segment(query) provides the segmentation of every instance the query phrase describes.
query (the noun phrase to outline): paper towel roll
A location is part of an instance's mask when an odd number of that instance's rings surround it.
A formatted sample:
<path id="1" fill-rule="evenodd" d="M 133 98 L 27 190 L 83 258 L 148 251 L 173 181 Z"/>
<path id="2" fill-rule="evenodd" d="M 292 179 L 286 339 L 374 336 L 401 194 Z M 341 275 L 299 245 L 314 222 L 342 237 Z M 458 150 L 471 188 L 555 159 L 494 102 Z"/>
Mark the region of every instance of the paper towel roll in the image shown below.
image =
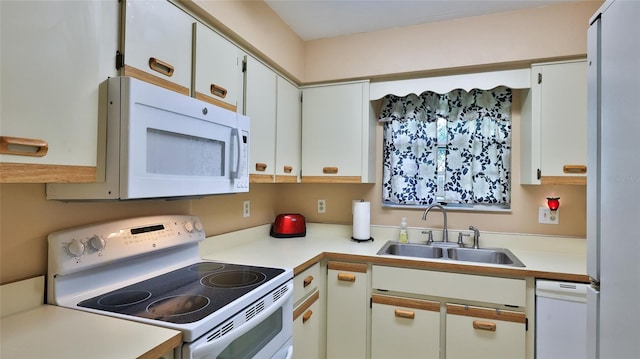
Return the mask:
<path id="1" fill-rule="evenodd" d="M 354 206 L 353 217 L 353 239 L 358 240 L 370 240 L 370 202 L 356 202 Z"/>

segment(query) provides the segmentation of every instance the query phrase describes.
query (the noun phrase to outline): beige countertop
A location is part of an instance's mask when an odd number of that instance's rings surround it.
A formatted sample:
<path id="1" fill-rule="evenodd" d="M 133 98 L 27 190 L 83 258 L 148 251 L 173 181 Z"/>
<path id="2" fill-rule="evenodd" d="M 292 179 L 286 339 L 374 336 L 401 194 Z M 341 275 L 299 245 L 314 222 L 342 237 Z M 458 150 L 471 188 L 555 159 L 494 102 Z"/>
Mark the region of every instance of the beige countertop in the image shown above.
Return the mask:
<path id="1" fill-rule="evenodd" d="M 178 331 L 100 315 L 51 305 L 43 305 L 32 309 L 1 318 L 1 355 L 2 359 L 17 358 L 89 358 L 95 359 L 104 358 L 157 358 L 182 343 L 182 334 Z"/>
<path id="2" fill-rule="evenodd" d="M 44 296 L 44 276 L 33 278 L 0 286 L 0 310 L 2 314 L 0 321 L 0 359 L 23 358 L 63 358 L 67 359 L 78 358 L 106 359 L 117 358 L 158 358 L 182 343 L 182 335 L 179 331 L 57 306 L 43 304 Z"/>
<path id="3" fill-rule="evenodd" d="M 581 238 L 518 234 L 490 233 L 481 232 L 480 247 L 509 248 L 525 265 L 524 269 L 499 265 L 483 265 L 457 261 L 376 255 L 377 251 L 389 240 L 398 240 L 398 227 L 371 226 L 371 236 L 376 240 L 368 242 L 358 242 L 351 240 L 352 228 L 348 225 L 338 225 L 307 223 L 307 236 L 294 238 L 274 238 L 269 236 L 270 225 L 265 225 L 230 233 L 209 237 L 200 245 L 200 255 L 206 259 L 246 264 L 294 268 L 296 274 L 323 258 L 339 260 L 367 262 L 378 264 L 494 275 L 518 277 L 530 277 L 583 282 L 588 282 L 586 271 L 586 240 Z M 424 241 L 425 236 L 421 234 L 421 228 L 409 228 L 409 242 Z M 450 238 L 457 238 L 457 230 L 449 229 Z M 438 239 L 438 233 L 433 234 Z"/>

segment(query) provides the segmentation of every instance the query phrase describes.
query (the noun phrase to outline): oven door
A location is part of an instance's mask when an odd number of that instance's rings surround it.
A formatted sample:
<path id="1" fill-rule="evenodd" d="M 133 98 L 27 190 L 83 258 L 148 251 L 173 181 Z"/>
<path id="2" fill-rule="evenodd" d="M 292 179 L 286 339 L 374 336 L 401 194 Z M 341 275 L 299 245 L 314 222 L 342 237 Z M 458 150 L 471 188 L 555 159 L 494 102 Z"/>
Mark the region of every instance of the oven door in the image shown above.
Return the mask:
<path id="1" fill-rule="evenodd" d="M 245 165 L 248 148 L 248 130 L 239 125 L 241 115 L 177 93 L 130 78 L 121 77 L 121 122 L 120 191 L 121 199 L 204 195 L 239 192 L 237 179 L 246 171 L 240 169 Z"/>
<path id="2" fill-rule="evenodd" d="M 182 353 L 182 359 L 215 359 L 272 358 L 283 359 L 292 357 L 293 350 L 292 346 L 293 324 L 293 283 L 289 282 L 267 295 L 199 339 L 191 343 L 184 343 Z M 250 313 L 261 307 L 265 308 L 246 322 L 247 313 Z M 244 322 L 236 327 L 231 323 L 239 321 Z M 273 300 L 279 290 L 283 294 L 278 296 L 278 300 Z M 225 330 L 233 325 L 233 329 L 225 332 Z"/>

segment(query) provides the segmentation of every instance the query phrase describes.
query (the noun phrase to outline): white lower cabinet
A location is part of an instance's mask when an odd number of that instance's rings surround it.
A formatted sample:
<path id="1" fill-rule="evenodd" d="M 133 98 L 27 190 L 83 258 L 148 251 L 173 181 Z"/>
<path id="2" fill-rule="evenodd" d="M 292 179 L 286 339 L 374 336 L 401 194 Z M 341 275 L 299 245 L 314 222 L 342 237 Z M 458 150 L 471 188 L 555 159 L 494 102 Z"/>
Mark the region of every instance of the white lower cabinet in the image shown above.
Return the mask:
<path id="1" fill-rule="evenodd" d="M 362 263 L 330 262 L 328 264 L 327 289 L 327 344 L 326 348 L 327 358 L 336 359 L 344 358 L 349 359 L 367 357 L 368 314 L 369 302 L 367 265 Z"/>
<path id="2" fill-rule="evenodd" d="M 446 359 L 465 358 L 526 358 L 526 353 L 525 349 L 526 319 L 525 313 L 484 308 L 453 304 L 448 303 L 446 319 Z"/>
<path id="3" fill-rule="evenodd" d="M 323 287 L 324 279 L 321 275 L 321 267 L 320 263 L 316 263 L 298 274 L 294 278 L 294 306 L 293 343 L 294 347 L 293 358 L 302 359 L 315 359 L 322 358 L 324 354 L 324 337 L 323 333 L 325 320 L 324 301 L 321 295 L 324 291 Z"/>
<path id="4" fill-rule="evenodd" d="M 528 331 L 527 315 L 531 317 L 535 299 L 525 279 L 518 279 L 373 265 L 371 272 L 372 289 L 371 358 L 439 358 L 443 359 L 462 358 L 532 358 L 533 331 Z"/>
<path id="5" fill-rule="evenodd" d="M 294 310 L 293 341 L 294 349 L 293 354 L 293 358 L 306 359 L 318 359 L 320 355 L 321 332 L 323 316 L 321 309 L 319 298 L 319 291 L 317 291 Z"/>
<path id="6" fill-rule="evenodd" d="M 414 358 L 440 358 L 440 302 L 430 301 L 373 294 L 372 299 L 371 328 L 371 359 L 400 358 L 409 359 Z"/>

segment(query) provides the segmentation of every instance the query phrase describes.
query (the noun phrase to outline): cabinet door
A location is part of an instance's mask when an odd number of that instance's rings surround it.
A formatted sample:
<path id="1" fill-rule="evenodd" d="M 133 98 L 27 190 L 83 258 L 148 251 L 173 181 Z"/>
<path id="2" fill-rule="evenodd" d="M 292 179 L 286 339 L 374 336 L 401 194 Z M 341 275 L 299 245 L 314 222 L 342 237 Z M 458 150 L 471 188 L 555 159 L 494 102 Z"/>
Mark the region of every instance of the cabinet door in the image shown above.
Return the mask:
<path id="1" fill-rule="evenodd" d="M 300 173 L 301 153 L 301 113 L 300 90 L 294 85 L 278 75 L 277 82 L 277 131 L 275 139 L 276 143 L 276 151 L 275 166 L 276 182 L 298 182 Z"/>
<path id="2" fill-rule="evenodd" d="M 523 112 L 522 167 L 522 184 L 586 184 L 587 130 L 587 66 L 585 60 L 534 65 L 531 69 L 532 79 L 532 87 L 525 101 Z"/>
<path id="3" fill-rule="evenodd" d="M 440 348 L 440 302 L 394 297 L 383 295 L 372 295 L 371 342 L 371 359 L 400 358 L 439 358 Z"/>
<path id="4" fill-rule="evenodd" d="M 243 84 L 242 61 L 244 56 L 239 48 L 201 23 L 194 23 L 195 46 L 194 51 L 194 60 L 195 64 L 194 73 L 194 85 L 195 97 L 201 100 L 206 101 L 233 111 L 237 111 L 239 100 L 243 93 Z"/>
<path id="5" fill-rule="evenodd" d="M 270 183 L 274 182 L 275 166 L 276 113 L 276 98 L 277 92 L 276 73 L 252 57 L 247 56 L 246 83 L 245 114 L 250 117 L 251 121 L 250 166 L 250 182 L 255 183 Z"/>
<path id="6" fill-rule="evenodd" d="M 294 310 L 293 339 L 293 345 L 294 347 L 293 356 L 295 358 L 305 359 L 320 358 L 320 346 L 322 322 L 323 314 L 319 303 L 319 292 L 317 291 Z"/>
<path id="7" fill-rule="evenodd" d="M 367 279 L 367 269 L 365 264 L 359 264 L 335 262 L 328 262 L 327 291 L 327 345 L 326 350 L 327 358 L 337 359 L 342 358 L 348 359 L 357 358 L 365 358 L 367 351 L 367 310 L 368 306 Z"/>
<path id="8" fill-rule="evenodd" d="M 126 1 L 124 12 L 126 18 L 124 32 L 125 36 L 124 53 L 125 68 L 123 74 L 127 76 L 131 76 L 172 90 L 190 96 L 192 70 L 191 69 L 192 57 L 192 25 L 196 20 L 168 1 Z"/>
<path id="9" fill-rule="evenodd" d="M 447 304 L 446 327 L 446 359 L 465 358 L 525 358 L 526 354 L 525 336 L 526 332 L 526 317 L 524 313 L 452 304 Z"/>
<path id="10" fill-rule="evenodd" d="M 1 90 L 0 100 L 1 136 L 41 140 L 47 143 L 48 151 L 41 157 L 32 155 L 35 149 L 16 145 L 17 155 L 7 154 L 0 155 L 2 182 L 91 182 L 96 180 L 96 175 L 99 104 L 99 87 L 108 77 L 118 75 L 113 62 L 117 51 L 119 8 L 118 0 L 73 2 L 59 1 L 0 1 L 0 42 L 2 57 L 0 74 Z"/>
<path id="11" fill-rule="evenodd" d="M 375 156 L 371 147 L 374 142 L 371 137 L 375 132 L 375 123 L 369 119 L 369 82 L 357 82 L 353 83 L 336 84 L 304 88 L 303 92 L 302 115 L 302 182 L 326 182 L 357 183 L 373 181 L 373 176 L 370 172 L 374 166 L 370 162 Z"/>

